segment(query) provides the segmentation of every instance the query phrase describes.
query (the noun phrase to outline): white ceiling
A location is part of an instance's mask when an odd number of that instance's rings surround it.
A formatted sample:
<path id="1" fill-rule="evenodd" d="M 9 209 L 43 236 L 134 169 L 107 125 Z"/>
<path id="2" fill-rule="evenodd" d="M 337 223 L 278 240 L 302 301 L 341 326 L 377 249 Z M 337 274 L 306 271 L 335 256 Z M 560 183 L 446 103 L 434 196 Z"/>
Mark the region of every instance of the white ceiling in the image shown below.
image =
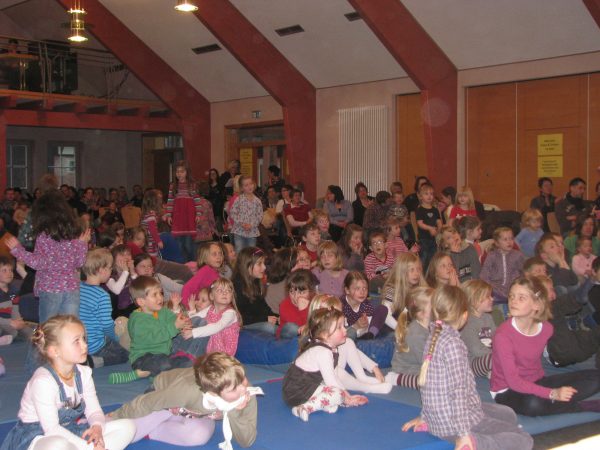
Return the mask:
<path id="1" fill-rule="evenodd" d="M 580 0 L 403 0 L 404 4 L 459 69 L 472 68 L 590 52 L 600 50 L 600 30 Z M 361 19 L 350 23 L 343 15 L 354 10 L 346 0 L 230 0 L 248 19 L 316 88 L 320 88 L 403 77 L 405 73 Z M 176 12 L 173 8 L 176 0 L 99 0 L 115 15 L 185 79 L 211 102 L 267 95 L 265 90 L 226 49 L 203 55 L 195 55 L 190 48 L 216 43 L 216 39 L 193 15 Z M 40 39 L 64 37 L 57 24 L 67 18 L 54 0 L 30 0 L 1 12 Z M 306 32 L 285 37 L 277 36 L 274 29 L 300 24 Z M 0 0 L 1 8 L 17 0 Z M 100 46 L 92 39 L 88 46 Z M 88 22 L 93 23 L 93 17 L 87 17 Z"/>

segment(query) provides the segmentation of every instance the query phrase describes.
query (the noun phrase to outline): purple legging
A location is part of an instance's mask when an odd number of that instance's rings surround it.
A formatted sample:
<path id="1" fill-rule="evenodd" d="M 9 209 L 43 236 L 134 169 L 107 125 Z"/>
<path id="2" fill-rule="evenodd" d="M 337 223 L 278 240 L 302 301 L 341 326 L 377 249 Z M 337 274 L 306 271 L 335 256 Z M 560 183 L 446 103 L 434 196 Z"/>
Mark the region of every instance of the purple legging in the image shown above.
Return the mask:
<path id="1" fill-rule="evenodd" d="M 214 420 L 206 418 L 187 418 L 182 416 L 174 415 L 169 410 L 160 410 L 143 417 L 134 419 L 136 427 L 136 434 L 133 442 L 137 442 L 147 436 L 150 439 L 174 445 L 185 446 L 200 446 L 206 444 L 210 439 L 214 433 L 215 425 Z"/>

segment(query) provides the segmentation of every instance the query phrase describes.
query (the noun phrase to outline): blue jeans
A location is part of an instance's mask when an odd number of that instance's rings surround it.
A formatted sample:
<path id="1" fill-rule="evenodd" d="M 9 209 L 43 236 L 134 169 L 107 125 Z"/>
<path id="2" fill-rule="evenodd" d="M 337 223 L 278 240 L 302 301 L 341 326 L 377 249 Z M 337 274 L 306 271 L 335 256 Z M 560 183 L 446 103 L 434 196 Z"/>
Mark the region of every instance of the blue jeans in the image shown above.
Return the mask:
<path id="1" fill-rule="evenodd" d="M 243 249 L 248 247 L 255 246 L 257 238 L 255 237 L 245 237 L 240 235 L 234 234 L 233 233 L 234 239 L 234 245 L 236 253 L 239 254 Z"/>
<path id="2" fill-rule="evenodd" d="M 173 340 L 173 352 L 183 351 L 196 357 L 198 357 L 206 353 L 206 348 L 210 337 L 203 337 L 193 338 L 186 340 L 179 333 Z M 192 325 L 194 328 L 204 326 L 207 324 L 206 319 L 198 317 L 192 317 Z"/>
<path id="3" fill-rule="evenodd" d="M 174 357 L 169 355 L 161 354 L 156 354 L 146 353 L 132 363 L 132 368 L 135 370 L 142 370 L 151 372 L 151 376 L 155 376 L 164 371 L 176 368 L 183 368 L 192 367 L 194 361 L 184 356 L 178 356 Z"/>
<path id="4" fill-rule="evenodd" d="M 73 315 L 79 318 L 79 302 L 80 304 L 79 288 L 73 291 L 56 293 L 44 292 L 39 292 L 39 318 L 40 324 L 44 322 L 50 318 L 60 314 L 67 315 Z"/>
<path id="5" fill-rule="evenodd" d="M 422 267 L 423 273 L 426 273 L 430 261 L 433 256 L 436 252 L 437 248 L 435 240 L 431 239 L 423 239 L 419 241 L 420 249 L 420 258 L 422 263 Z"/>
<path id="6" fill-rule="evenodd" d="M 244 325 L 244 329 L 260 331 L 274 335 L 277 327 L 278 326 L 269 322 L 258 322 L 248 325 Z"/>
<path id="7" fill-rule="evenodd" d="M 109 338 L 105 338 L 105 345 L 92 356 L 103 358 L 104 362 L 104 365 L 107 366 L 119 364 L 126 362 L 130 353 L 117 342 Z"/>
<path id="8" fill-rule="evenodd" d="M 193 241 L 193 236 L 189 235 L 179 236 L 175 237 L 175 241 L 176 240 L 181 250 L 183 258 L 187 262 L 196 260 L 195 247 Z"/>

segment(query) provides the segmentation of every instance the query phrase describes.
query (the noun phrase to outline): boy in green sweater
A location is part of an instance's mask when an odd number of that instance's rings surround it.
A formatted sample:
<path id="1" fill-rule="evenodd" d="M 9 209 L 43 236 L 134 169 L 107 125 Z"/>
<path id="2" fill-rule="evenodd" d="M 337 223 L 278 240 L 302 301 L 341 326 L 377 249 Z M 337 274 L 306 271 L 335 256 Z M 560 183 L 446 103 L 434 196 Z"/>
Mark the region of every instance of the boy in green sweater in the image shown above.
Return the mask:
<path id="1" fill-rule="evenodd" d="M 131 296 L 140 308 L 131 313 L 128 324 L 128 330 L 131 340 L 129 359 L 134 370 L 140 370 L 149 371 L 153 377 L 163 371 L 175 368 L 191 367 L 194 359 L 184 354 L 172 354 L 172 339 L 182 331 L 187 332 L 192 329 L 190 319 L 182 315 L 177 315 L 168 309 L 164 307 L 164 299 L 160 283 L 154 278 L 146 276 L 140 276 L 132 281 L 129 288 Z"/>

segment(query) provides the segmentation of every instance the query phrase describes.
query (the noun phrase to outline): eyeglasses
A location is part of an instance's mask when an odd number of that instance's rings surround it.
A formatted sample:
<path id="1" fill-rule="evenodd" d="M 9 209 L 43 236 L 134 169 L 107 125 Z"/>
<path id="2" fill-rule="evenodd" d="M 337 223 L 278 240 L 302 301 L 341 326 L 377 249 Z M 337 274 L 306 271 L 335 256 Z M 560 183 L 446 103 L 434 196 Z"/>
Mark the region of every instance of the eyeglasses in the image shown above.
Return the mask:
<path id="1" fill-rule="evenodd" d="M 386 242 L 383 240 L 376 240 L 378 241 L 374 241 L 373 240 L 372 245 L 374 245 L 384 244 Z"/>
<path id="2" fill-rule="evenodd" d="M 231 293 L 234 291 L 229 287 L 219 287 L 213 290 L 219 294 L 224 294 Z"/>

